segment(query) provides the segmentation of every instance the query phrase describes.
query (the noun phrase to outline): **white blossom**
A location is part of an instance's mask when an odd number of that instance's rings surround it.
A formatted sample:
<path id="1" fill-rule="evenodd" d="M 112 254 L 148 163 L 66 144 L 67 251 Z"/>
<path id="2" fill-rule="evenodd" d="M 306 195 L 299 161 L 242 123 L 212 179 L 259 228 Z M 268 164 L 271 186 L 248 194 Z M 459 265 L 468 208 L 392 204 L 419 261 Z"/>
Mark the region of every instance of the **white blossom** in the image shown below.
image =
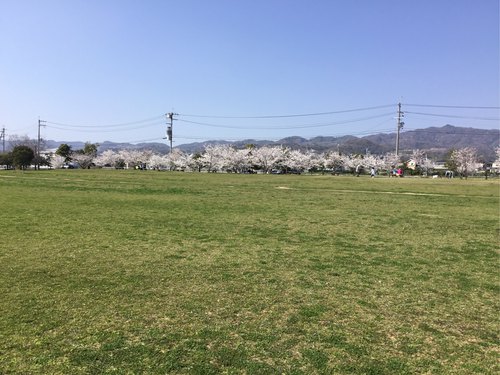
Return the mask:
<path id="1" fill-rule="evenodd" d="M 252 159 L 254 164 L 258 167 L 265 173 L 269 173 L 273 169 L 277 167 L 283 158 L 284 154 L 283 148 L 279 147 L 273 147 L 265 146 L 260 148 L 254 149 L 252 152 Z"/>
<path id="2" fill-rule="evenodd" d="M 461 149 L 455 150 L 452 153 L 450 158 L 454 163 L 458 172 L 466 178 L 472 172 L 476 169 L 477 165 L 477 152 L 475 148 L 467 147 Z"/>
<path id="3" fill-rule="evenodd" d="M 50 160 L 50 163 L 53 168 L 58 169 L 62 168 L 65 163 L 65 157 L 56 154 L 52 156 Z"/>
<path id="4" fill-rule="evenodd" d="M 92 165 L 94 158 L 94 156 L 89 154 L 77 153 L 73 153 L 71 157 L 73 161 L 77 162 L 80 167 L 85 169 L 90 167 Z"/>
<path id="5" fill-rule="evenodd" d="M 120 155 L 116 152 L 112 150 L 106 150 L 94 159 L 94 163 L 98 166 L 110 166 L 114 167 L 120 159 Z"/>

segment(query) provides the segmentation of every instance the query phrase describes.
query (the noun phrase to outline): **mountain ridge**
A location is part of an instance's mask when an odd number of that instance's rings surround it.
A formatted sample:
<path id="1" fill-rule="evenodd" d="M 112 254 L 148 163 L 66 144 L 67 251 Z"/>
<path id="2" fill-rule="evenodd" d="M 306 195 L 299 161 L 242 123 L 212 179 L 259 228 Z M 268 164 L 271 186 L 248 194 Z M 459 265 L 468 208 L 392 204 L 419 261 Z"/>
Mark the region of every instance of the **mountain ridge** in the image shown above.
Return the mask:
<path id="1" fill-rule="evenodd" d="M 496 158 L 495 150 L 500 144 L 500 129 L 479 129 L 467 127 L 458 127 L 451 125 L 447 125 L 440 127 L 433 127 L 411 130 L 400 133 L 400 149 L 402 154 L 407 154 L 416 149 L 425 150 L 431 158 L 443 161 L 450 149 L 468 147 L 473 147 L 477 149 L 479 158 L 485 161 L 492 161 Z M 322 152 L 335 151 L 343 153 L 362 153 L 382 154 L 395 151 L 396 133 L 380 133 L 361 137 L 347 135 L 338 137 L 328 136 L 319 136 L 308 139 L 297 136 L 286 137 L 277 141 L 248 139 L 235 142 L 223 140 L 212 140 L 179 145 L 174 147 L 188 153 L 202 152 L 206 146 L 222 144 L 232 145 L 237 148 L 242 148 L 250 144 L 258 147 L 283 145 L 294 149 L 307 150 L 312 150 L 316 152 Z M 99 151 L 128 149 L 141 150 L 150 150 L 160 153 L 166 153 L 170 150 L 167 144 L 158 142 L 133 144 L 124 142 L 114 142 L 106 141 L 99 145 Z M 56 148 L 63 143 L 70 145 L 74 150 L 82 148 L 85 143 L 80 141 L 73 142 L 45 140 L 46 148 Z"/>

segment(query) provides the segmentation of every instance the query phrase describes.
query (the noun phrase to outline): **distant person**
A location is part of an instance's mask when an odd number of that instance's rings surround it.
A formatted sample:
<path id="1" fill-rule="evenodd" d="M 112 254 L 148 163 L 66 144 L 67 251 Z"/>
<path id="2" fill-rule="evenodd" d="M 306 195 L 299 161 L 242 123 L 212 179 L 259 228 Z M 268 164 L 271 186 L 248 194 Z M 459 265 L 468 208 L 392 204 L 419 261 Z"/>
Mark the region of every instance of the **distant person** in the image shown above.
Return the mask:
<path id="1" fill-rule="evenodd" d="M 357 165 L 355 170 L 356 176 L 357 177 L 359 177 L 361 170 L 361 166 L 359 165 Z"/>
<path id="2" fill-rule="evenodd" d="M 375 176 L 376 172 L 374 167 L 371 167 L 370 175 L 373 179 Z"/>

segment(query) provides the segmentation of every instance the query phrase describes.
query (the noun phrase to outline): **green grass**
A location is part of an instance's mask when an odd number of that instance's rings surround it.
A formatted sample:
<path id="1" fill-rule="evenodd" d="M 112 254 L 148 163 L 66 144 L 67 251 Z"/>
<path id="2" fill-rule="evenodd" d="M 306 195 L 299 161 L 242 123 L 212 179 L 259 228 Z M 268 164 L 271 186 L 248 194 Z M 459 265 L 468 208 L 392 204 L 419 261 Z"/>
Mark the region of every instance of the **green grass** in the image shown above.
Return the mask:
<path id="1" fill-rule="evenodd" d="M 318 176 L 236 175 L 84 170 L 80 171 L 0 172 L 0 374 L 221 374 L 425 374 L 494 374 L 499 372 L 499 180 L 456 180 L 365 178 Z"/>

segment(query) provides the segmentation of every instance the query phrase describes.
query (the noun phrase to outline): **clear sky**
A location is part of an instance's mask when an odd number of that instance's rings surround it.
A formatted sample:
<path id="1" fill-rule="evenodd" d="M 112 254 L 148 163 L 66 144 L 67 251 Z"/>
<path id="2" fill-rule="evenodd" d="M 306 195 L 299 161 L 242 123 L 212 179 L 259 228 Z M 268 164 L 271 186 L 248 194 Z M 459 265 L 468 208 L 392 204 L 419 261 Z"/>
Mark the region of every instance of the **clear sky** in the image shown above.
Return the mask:
<path id="1" fill-rule="evenodd" d="M 499 110 L 430 106 L 499 107 L 499 0 L 138 0 L 0 0 L 0 128 L 5 126 L 7 139 L 14 134 L 36 137 L 39 118 L 48 122 L 41 130 L 43 138 L 64 141 L 118 142 L 163 141 L 166 129 L 164 114 L 172 111 L 179 114 L 174 124 L 174 145 L 209 139 L 277 139 L 295 135 L 304 137 L 358 135 L 395 131 L 397 103 L 401 101 L 406 112 L 405 130 L 449 124 L 487 129 L 499 128 Z M 267 118 L 240 118 L 324 113 L 335 112 L 323 115 Z"/>

